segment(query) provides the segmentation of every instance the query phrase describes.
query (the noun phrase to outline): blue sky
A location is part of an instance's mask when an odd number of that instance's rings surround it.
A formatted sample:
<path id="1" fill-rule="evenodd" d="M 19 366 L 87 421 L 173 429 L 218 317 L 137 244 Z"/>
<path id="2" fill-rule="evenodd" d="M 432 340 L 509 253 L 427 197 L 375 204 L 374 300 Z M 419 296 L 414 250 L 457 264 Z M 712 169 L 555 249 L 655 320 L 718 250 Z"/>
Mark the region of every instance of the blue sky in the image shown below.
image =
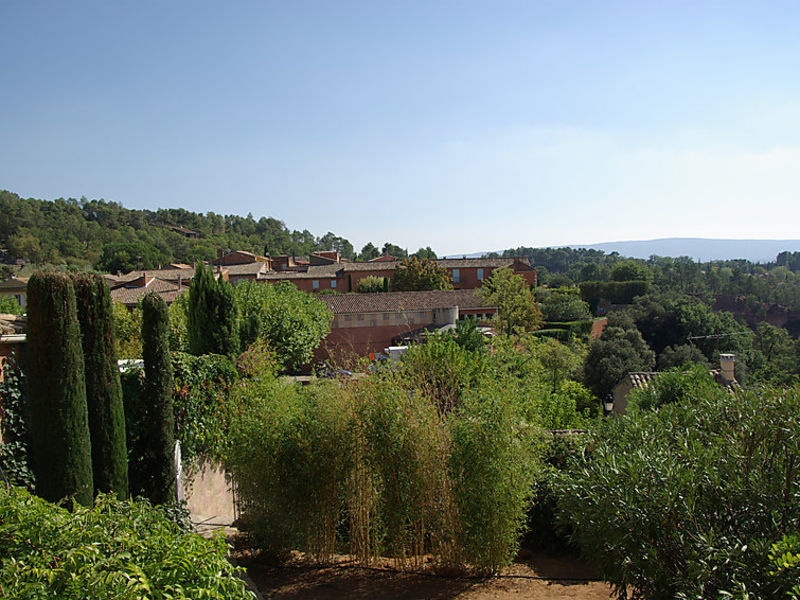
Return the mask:
<path id="1" fill-rule="evenodd" d="M 800 5 L 795 2 L 513 2 L 509 1 L 229 2 L 53 2 L 0 0 L 0 187 L 30 198 L 85 197 L 117 201 L 130 208 L 184 207 L 195 211 L 275 216 L 292 228 L 343 235 L 359 248 L 365 243 L 391 241 L 412 250 L 428 244 L 441 254 L 506 248 L 680 236 L 739 238 L 800 238 Z"/>

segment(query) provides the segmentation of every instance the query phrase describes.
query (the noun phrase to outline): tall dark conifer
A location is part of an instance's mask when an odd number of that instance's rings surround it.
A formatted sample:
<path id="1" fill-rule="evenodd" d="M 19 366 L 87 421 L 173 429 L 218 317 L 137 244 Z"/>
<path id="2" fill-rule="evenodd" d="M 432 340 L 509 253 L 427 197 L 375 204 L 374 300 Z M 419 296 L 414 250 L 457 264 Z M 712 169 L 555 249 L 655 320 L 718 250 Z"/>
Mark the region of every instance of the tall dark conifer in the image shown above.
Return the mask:
<path id="1" fill-rule="evenodd" d="M 216 296 L 216 284 L 211 270 L 198 261 L 189 291 L 189 296 L 187 312 L 187 323 L 189 347 L 190 353 L 198 355 L 214 352 L 213 320 L 215 316 Z"/>
<path id="2" fill-rule="evenodd" d="M 37 495 L 54 502 L 72 496 L 82 504 L 91 505 L 93 497 L 91 450 L 84 373 L 84 364 L 74 288 L 70 278 L 63 274 L 37 272 L 30 278 L 27 288 L 28 310 L 27 347 L 27 373 L 31 414 L 32 465 L 36 480 Z"/>
<path id="3" fill-rule="evenodd" d="M 239 352 L 239 333 L 238 318 L 233 289 L 230 283 L 221 279 L 215 280 L 211 266 L 207 268 L 201 263 L 197 263 L 195 274 L 189 292 L 188 310 L 187 308 L 189 346 L 190 352 L 195 355 L 210 354 L 221 354 L 233 357 Z"/>
<path id="4" fill-rule="evenodd" d="M 173 386 L 172 368 L 169 351 L 169 322 L 167 306 L 163 299 L 155 293 L 149 293 L 142 299 L 142 337 L 145 374 L 144 395 L 147 423 L 145 473 L 143 484 L 147 496 L 154 505 L 175 502 Z"/>
<path id="5" fill-rule="evenodd" d="M 73 280 L 82 335 L 89 428 L 91 437 L 93 475 L 95 492 L 113 493 L 123 500 L 128 494 L 128 473 L 125 422 L 120 379 L 116 356 L 110 293 L 107 283 L 100 275 L 74 275 Z"/>

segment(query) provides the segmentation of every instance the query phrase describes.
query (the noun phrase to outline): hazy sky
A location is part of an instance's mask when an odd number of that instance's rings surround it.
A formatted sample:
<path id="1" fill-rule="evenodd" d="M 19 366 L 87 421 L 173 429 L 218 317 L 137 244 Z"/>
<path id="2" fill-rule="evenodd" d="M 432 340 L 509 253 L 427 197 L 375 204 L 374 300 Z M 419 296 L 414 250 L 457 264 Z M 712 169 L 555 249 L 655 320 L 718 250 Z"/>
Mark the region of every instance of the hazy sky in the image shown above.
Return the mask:
<path id="1" fill-rule="evenodd" d="M 412 250 L 428 244 L 441 254 L 506 248 L 678 236 L 741 238 L 798 238 L 800 218 L 800 2 L 740 2 L 399 1 L 241 2 L 0 0 L 0 187 L 30 198 L 85 197 L 117 201 L 130 208 L 182 207 L 196 211 L 277 217 L 291 228 L 345 236 L 359 249 L 365 243 L 391 241 Z"/>

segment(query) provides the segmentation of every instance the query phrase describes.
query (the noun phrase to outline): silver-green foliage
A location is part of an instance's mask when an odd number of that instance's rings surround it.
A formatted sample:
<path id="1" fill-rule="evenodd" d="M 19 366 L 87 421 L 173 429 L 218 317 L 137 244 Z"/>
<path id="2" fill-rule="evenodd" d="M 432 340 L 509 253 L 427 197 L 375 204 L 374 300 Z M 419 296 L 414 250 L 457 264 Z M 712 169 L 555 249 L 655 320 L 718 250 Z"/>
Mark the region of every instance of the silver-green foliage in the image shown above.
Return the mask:
<path id="1" fill-rule="evenodd" d="M 240 570 L 228 563 L 226 542 L 221 535 L 207 540 L 196 534 L 183 531 L 158 508 L 153 508 L 145 501 L 119 501 L 110 496 L 100 494 L 92 507 L 74 506 L 71 512 L 31 495 L 21 488 L 0 488 L 0 593 L 4 597 L 25 599 L 56 598 L 63 600 L 127 600 L 206 599 L 229 600 L 253 598 L 238 575 Z"/>
<path id="2" fill-rule="evenodd" d="M 784 598 L 789 591 L 770 573 L 774 568 L 767 559 L 773 543 L 800 529 L 800 388 L 786 390 L 768 389 L 758 392 L 698 394 L 651 411 L 635 411 L 625 417 L 607 420 L 591 437 L 588 446 L 594 451 L 577 461 L 559 483 L 560 506 L 562 517 L 574 527 L 574 538 L 588 558 L 620 593 L 651 600 L 682 598 Z"/>

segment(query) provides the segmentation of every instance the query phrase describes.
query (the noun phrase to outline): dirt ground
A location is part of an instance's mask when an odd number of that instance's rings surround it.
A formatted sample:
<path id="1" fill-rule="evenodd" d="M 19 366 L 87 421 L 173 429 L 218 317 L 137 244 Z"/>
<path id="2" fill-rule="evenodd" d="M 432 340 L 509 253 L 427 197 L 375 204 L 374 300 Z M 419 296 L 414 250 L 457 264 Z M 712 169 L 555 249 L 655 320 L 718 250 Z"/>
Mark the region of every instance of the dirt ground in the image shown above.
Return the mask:
<path id="1" fill-rule="evenodd" d="M 272 567 L 262 564 L 256 559 L 241 556 L 238 561 L 246 570 L 266 600 L 337 600 L 344 599 L 361 600 L 384 599 L 413 600 L 503 600 L 524 598 L 547 600 L 609 600 L 612 588 L 597 579 L 585 565 L 571 558 L 560 558 L 539 554 L 533 554 L 505 569 L 500 576 L 488 578 L 466 577 L 445 577 L 426 569 L 416 572 L 396 571 L 389 562 L 369 568 L 360 567 L 345 557 L 338 557 L 332 565 L 321 567 L 308 565 L 299 558 L 282 567 Z"/>

